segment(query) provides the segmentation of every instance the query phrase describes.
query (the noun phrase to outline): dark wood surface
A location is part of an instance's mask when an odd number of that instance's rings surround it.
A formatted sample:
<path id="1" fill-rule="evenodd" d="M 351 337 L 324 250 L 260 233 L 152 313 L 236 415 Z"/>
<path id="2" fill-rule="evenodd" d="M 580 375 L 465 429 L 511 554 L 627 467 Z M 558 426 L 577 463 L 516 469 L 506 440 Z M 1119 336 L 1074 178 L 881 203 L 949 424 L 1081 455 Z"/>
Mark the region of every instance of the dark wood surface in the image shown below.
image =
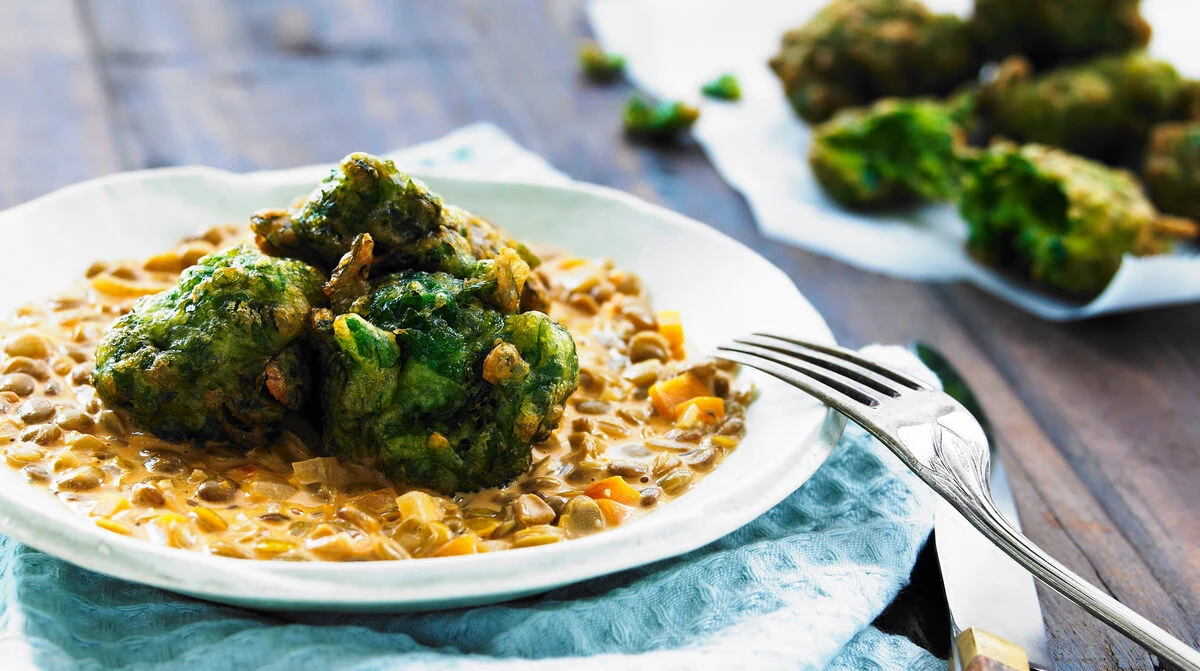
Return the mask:
<path id="1" fill-rule="evenodd" d="M 492 121 L 576 179 L 614 186 L 696 218 L 753 247 L 785 270 L 824 315 L 843 344 L 926 340 L 946 352 L 977 390 L 1002 442 L 1021 516 L 1030 536 L 1071 568 L 1194 645 L 1200 642 L 1200 344 L 1200 307 L 1168 309 L 1065 325 L 1041 322 L 967 286 L 915 284 L 867 274 L 814 255 L 767 241 L 757 232 L 744 201 L 720 180 L 697 147 L 649 148 L 626 143 L 619 130 L 619 107 L 629 92 L 627 86 L 592 87 L 578 80 L 573 57 L 577 42 L 589 32 L 580 0 L 387 1 L 379 0 L 270 1 L 43 0 L 0 4 L 0 205 L 9 206 L 77 181 L 121 170 L 200 163 L 242 171 L 332 161 L 353 150 L 381 151 L 427 140 L 472 121 Z M 1059 669 L 1149 668 L 1145 653 L 1059 597 L 1042 591 L 1046 622 Z"/>

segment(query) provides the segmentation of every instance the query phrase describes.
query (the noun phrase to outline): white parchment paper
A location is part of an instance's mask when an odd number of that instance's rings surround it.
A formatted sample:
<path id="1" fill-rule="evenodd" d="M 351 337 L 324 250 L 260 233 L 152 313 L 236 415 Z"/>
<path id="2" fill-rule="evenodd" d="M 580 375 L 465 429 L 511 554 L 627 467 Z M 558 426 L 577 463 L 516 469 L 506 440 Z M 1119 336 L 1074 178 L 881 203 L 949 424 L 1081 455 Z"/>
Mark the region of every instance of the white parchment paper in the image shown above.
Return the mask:
<path id="1" fill-rule="evenodd" d="M 1189 248 L 1159 257 L 1127 257 L 1105 293 L 1086 305 L 1067 302 L 1015 283 L 974 262 L 964 251 L 965 226 L 951 205 L 930 206 L 887 215 L 866 215 L 845 211 L 825 197 L 806 164 L 810 130 L 792 112 L 766 60 L 777 51 L 782 32 L 811 18 L 828 0 L 591 0 L 587 10 L 603 48 L 626 56 L 629 76 L 636 84 L 655 96 L 698 102 L 703 110 L 694 134 L 726 181 L 744 194 L 764 235 L 867 270 L 920 281 L 967 281 L 1047 320 L 1065 320 L 1200 300 L 1200 257 Z M 1143 12 L 1156 31 L 1150 51 L 1173 62 L 1186 76 L 1200 77 L 1200 44 L 1195 30 L 1200 24 L 1200 0 L 1143 0 Z M 740 77 L 744 98 L 734 104 L 700 97 L 699 85 L 727 71 Z M 938 11 L 969 12 L 970 0 L 926 0 Z"/>

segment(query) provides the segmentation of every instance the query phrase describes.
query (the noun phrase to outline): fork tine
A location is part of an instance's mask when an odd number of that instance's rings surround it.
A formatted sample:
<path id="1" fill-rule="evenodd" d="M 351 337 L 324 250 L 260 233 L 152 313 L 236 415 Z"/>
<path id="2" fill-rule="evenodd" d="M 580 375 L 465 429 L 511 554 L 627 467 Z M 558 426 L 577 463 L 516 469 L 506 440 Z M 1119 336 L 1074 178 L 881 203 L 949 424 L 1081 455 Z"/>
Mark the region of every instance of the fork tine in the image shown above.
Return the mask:
<path id="1" fill-rule="evenodd" d="M 790 355 L 840 374 L 889 397 L 898 397 L 902 392 L 910 390 L 908 386 L 848 360 L 823 353 L 776 338 L 759 335 L 753 335 L 735 339 L 736 343 L 751 345 Z"/>
<path id="2" fill-rule="evenodd" d="M 924 381 L 897 370 L 889 368 L 862 356 L 853 350 L 836 346 L 818 344 L 789 337 L 756 331 L 753 335 L 785 342 L 833 357 L 854 363 L 875 373 L 914 390 L 930 390 L 935 388 Z"/>
<path id="3" fill-rule="evenodd" d="M 756 368 L 783 380 L 838 409 L 873 407 L 880 404 L 873 391 L 847 378 L 802 360 L 791 358 L 786 355 L 750 345 L 727 344 L 718 347 L 720 357 Z"/>

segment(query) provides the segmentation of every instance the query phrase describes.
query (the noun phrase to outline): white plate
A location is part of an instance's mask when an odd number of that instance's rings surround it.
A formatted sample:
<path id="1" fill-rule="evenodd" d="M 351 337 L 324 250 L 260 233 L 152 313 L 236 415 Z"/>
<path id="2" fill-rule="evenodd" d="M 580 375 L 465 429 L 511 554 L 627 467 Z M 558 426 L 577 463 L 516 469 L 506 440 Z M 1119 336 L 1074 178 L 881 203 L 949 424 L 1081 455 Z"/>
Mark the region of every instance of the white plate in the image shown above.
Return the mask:
<path id="1" fill-rule="evenodd" d="M 780 382 L 749 370 L 762 395 L 748 412 L 746 438 L 723 463 L 688 493 L 645 518 L 615 530 L 559 544 L 481 555 L 393 562 L 313 563 L 240 560 L 163 547 L 104 531 L 74 513 L 0 464 L 0 530 L 25 543 L 90 570 L 211 600 L 260 608 L 365 611 L 395 611 L 445 608 L 507 600 L 675 556 L 704 545 L 755 519 L 804 483 L 829 454 L 845 423 L 839 416 Z M 426 181 L 449 201 L 492 219 L 518 237 L 563 247 L 579 254 L 607 258 L 642 275 L 657 307 L 680 309 L 692 351 L 703 351 L 730 337 L 760 328 L 832 343 L 829 327 L 781 271 L 741 244 L 699 223 L 617 191 L 589 185 L 551 186 L 430 177 Z M 76 185 L 1 214 L 0 285 L 13 288 L 0 297 L 0 313 L 69 285 L 92 260 L 143 257 L 171 246 L 183 237 L 218 222 L 244 221 L 255 208 L 284 205 L 310 190 L 328 167 L 241 175 L 205 168 L 181 168 L 130 173 Z"/>

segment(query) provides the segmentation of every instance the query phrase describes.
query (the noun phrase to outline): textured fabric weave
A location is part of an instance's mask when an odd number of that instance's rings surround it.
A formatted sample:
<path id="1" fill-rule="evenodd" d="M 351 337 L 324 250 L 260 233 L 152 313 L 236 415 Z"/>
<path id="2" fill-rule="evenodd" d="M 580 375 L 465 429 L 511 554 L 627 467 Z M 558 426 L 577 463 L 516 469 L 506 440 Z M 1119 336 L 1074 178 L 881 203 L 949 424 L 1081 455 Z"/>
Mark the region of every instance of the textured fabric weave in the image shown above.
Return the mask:
<path id="1" fill-rule="evenodd" d="M 91 573 L 0 536 L 0 668 L 184 668 L 193 669 L 576 668 L 936 669 L 944 664 L 904 639 L 885 635 L 868 626 L 907 581 L 915 559 L 932 526 L 928 494 L 897 460 L 858 428 L 850 427 L 833 454 L 808 483 L 775 508 L 742 529 L 688 555 L 511 603 L 456 611 L 400 615 L 272 614 L 216 605 Z M 452 155 L 439 162 L 437 146 L 418 148 L 423 166 L 469 173 L 490 155 L 522 156 L 525 179 L 538 174 L 537 163 L 494 127 L 465 128 L 443 142 Z M 928 375 L 910 355 L 897 348 L 876 348 L 876 355 Z"/>

